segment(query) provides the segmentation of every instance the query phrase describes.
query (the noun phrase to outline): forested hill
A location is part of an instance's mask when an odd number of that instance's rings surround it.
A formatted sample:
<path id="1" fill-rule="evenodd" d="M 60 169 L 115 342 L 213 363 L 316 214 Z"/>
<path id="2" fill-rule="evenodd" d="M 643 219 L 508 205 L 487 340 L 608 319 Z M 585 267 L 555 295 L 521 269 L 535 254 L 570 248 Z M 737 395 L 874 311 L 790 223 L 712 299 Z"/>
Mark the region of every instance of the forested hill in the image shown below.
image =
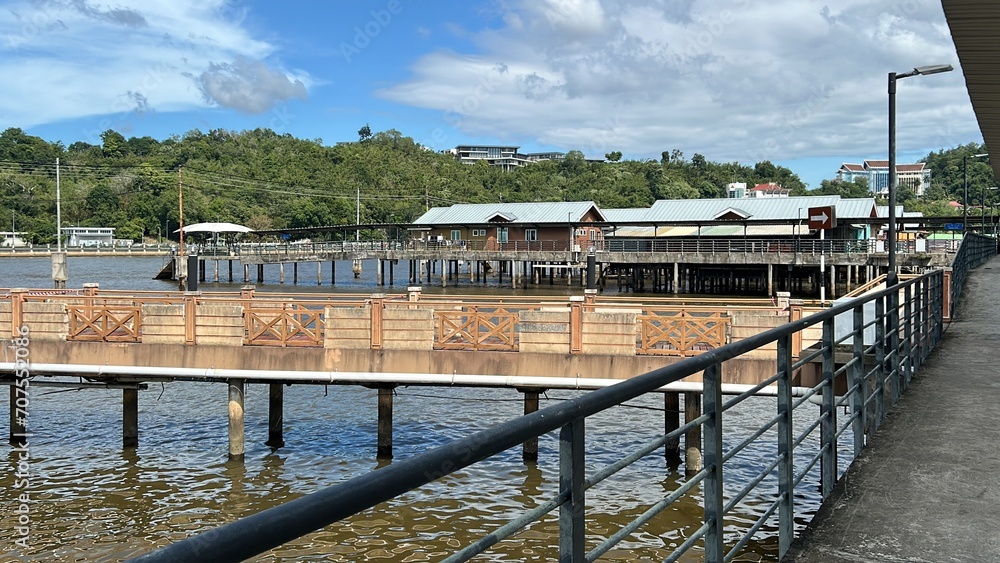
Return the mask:
<path id="1" fill-rule="evenodd" d="M 570 151 L 564 160 L 537 163 L 508 172 L 481 163 L 471 166 L 458 163 L 452 156 L 430 151 L 394 130 L 370 134 L 366 125 L 360 132 L 361 141 L 327 146 L 319 140 L 304 140 L 266 130 L 192 132 L 162 141 L 147 137 L 127 139 L 111 129 L 101 135 L 101 145 L 51 143 L 12 127 L 0 134 L 0 208 L 10 214 L 16 231 L 25 231 L 34 243 L 54 243 L 56 159 L 60 159 L 60 183 L 64 226 L 116 226 L 118 238 L 140 239 L 175 230 L 178 224 L 178 186 L 184 185 L 184 222 L 231 221 L 257 229 L 354 224 L 359 190 L 361 223 L 408 222 L 420 215 L 427 207 L 459 203 L 593 200 L 605 208 L 649 206 L 654 200 L 667 198 L 724 197 L 727 182 L 778 183 L 796 195 L 809 195 L 799 177 L 787 169 L 764 161 L 751 167 L 733 163 L 715 163 L 696 153 L 688 160 L 679 150 L 665 151 L 659 161 L 620 160 L 621 153 L 609 153 L 610 162 L 588 162 L 580 151 Z M 851 195 L 862 186 L 823 183 L 822 192 Z M 953 153 L 932 155 L 947 171 L 953 168 Z M 952 151 L 984 152 L 972 144 Z M 942 189 L 953 194 L 954 182 L 949 179 Z M 976 162 L 977 175 L 989 166 Z"/>

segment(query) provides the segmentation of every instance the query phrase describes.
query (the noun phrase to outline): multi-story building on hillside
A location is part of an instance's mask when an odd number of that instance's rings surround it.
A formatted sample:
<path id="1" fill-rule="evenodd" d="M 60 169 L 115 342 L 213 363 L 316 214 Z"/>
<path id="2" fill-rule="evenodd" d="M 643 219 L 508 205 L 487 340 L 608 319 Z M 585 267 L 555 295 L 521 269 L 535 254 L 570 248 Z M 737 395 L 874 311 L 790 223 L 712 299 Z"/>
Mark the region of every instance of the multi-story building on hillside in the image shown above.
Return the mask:
<path id="1" fill-rule="evenodd" d="M 889 183 L 889 166 L 887 160 L 866 160 L 861 164 L 843 163 L 837 173 L 837 179 L 841 181 L 854 182 L 862 178 L 866 179 L 870 192 L 874 195 L 884 197 L 888 195 Z M 900 188 L 910 189 L 917 197 L 923 196 L 930 186 L 931 172 L 924 163 L 902 164 L 896 164 L 897 183 Z"/>

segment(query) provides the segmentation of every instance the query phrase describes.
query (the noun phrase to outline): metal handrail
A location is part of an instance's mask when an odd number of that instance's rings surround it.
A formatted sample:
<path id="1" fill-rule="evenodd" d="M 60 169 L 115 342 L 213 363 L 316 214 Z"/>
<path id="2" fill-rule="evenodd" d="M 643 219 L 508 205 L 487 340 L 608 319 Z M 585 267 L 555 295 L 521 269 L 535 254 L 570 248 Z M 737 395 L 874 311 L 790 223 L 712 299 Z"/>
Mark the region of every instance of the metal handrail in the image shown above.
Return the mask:
<path id="1" fill-rule="evenodd" d="M 695 477 L 703 480 L 704 524 L 667 559 L 673 560 L 700 542 L 706 561 L 729 560 L 776 512 L 780 556 L 786 552 L 794 536 L 795 485 L 803 485 L 810 469 L 795 475 L 793 460 L 798 450 L 812 466 L 819 463 L 822 497 L 829 496 L 842 467 L 837 460 L 837 399 L 833 392 L 836 317 L 852 321 L 850 336 L 853 361 L 845 374 L 850 380 L 850 416 L 855 456 L 884 419 L 886 410 L 940 337 L 943 314 L 944 272 L 935 271 L 683 361 L 514 419 L 456 441 L 146 554 L 135 561 L 233 561 L 248 558 L 358 513 L 549 432 L 560 430 L 560 493 L 545 506 L 559 511 L 561 560 L 588 561 L 611 546 L 604 544 L 589 555 L 585 550 L 585 522 L 584 427 L 588 417 L 702 371 L 704 412 L 697 420 L 704 434 L 704 467 Z M 772 500 L 762 516 L 727 554 L 723 541 L 730 537 L 724 523 L 727 506 L 725 484 L 740 487 L 727 478 L 725 463 L 730 457 L 723 448 L 723 413 L 721 375 L 723 363 L 775 342 L 777 371 L 776 454 L 766 467 L 771 468 L 758 482 L 760 494 Z M 815 392 L 822 399 L 816 425 L 821 435 L 816 447 L 795 432 L 794 408 L 811 404 L 805 400 L 792 402 L 793 336 L 814 324 L 823 326 L 820 359 L 823 377 Z M 493 544 L 500 538 L 490 536 L 450 559 L 463 562 Z M 672 504 L 665 499 L 653 505 L 641 519 L 661 511 Z M 875 323 L 876 339 L 869 349 L 864 329 Z M 612 536 L 617 542 L 638 526 L 627 523 L 625 531 Z M 865 304 L 875 302 L 876 315 L 870 322 Z M 518 518 L 518 524 L 528 525 L 534 519 Z M 510 525 L 504 527 L 504 537 L 513 533 Z M 669 500 L 681 497 L 674 491 Z"/>

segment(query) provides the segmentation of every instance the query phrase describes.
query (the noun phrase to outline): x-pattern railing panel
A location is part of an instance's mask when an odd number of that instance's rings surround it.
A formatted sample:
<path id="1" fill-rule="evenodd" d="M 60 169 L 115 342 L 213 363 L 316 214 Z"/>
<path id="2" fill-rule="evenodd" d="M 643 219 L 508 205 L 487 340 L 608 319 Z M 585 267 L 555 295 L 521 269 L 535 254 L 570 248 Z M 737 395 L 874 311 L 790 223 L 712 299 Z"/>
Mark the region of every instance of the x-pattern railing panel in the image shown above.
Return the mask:
<path id="1" fill-rule="evenodd" d="M 246 341 L 247 345 L 289 347 L 287 346 L 323 347 L 325 320 L 321 311 L 294 304 L 287 304 L 280 308 L 250 308 L 246 311 L 247 319 L 247 336 Z"/>
<path id="2" fill-rule="evenodd" d="M 464 311 L 435 311 L 438 322 L 438 332 L 435 348 L 442 349 L 481 350 L 517 350 L 515 327 L 518 315 L 502 308 L 481 312 L 477 306 Z"/>
<path id="3" fill-rule="evenodd" d="M 726 345 L 726 328 L 729 322 L 728 318 L 719 313 L 694 313 L 682 311 L 651 313 L 640 315 L 638 319 L 641 324 L 638 352 L 642 354 L 661 355 L 688 356 L 695 355 Z"/>
<path id="4" fill-rule="evenodd" d="M 137 306 L 67 306 L 70 324 L 67 340 L 84 341 L 129 342 L 141 342 L 141 308 Z"/>

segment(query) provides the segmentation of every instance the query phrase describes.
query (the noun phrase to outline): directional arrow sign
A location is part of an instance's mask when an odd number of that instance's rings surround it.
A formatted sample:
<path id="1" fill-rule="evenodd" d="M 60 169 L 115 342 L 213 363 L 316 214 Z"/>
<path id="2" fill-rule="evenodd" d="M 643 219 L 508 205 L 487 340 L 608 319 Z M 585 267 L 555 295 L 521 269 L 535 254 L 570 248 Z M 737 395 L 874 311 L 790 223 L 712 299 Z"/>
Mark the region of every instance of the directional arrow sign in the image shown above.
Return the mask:
<path id="1" fill-rule="evenodd" d="M 810 229 L 821 230 L 831 229 L 836 227 L 836 215 L 834 206 L 826 206 L 822 207 L 814 207 L 808 209 L 808 225 Z"/>

